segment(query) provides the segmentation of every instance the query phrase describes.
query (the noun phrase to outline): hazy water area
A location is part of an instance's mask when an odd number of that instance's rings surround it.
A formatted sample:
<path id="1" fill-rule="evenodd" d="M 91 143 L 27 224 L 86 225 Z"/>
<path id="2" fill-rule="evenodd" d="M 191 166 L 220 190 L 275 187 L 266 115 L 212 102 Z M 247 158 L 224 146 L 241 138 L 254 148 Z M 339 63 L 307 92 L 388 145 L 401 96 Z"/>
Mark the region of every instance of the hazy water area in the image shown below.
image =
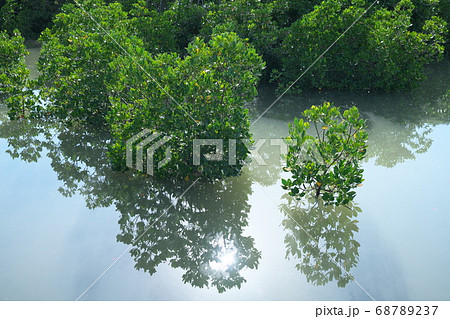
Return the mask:
<path id="1" fill-rule="evenodd" d="M 448 59 L 429 70 L 429 78 L 416 90 L 406 93 L 376 93 L 313 92 L 297 97 L 284 97 L 250 127 L 255 140 L 266 139 L 259 152 L 266 165 L 259 165 L 254 161 L 244 167 L 240 176 L 213 183 L 185 181 L 178 183 L 160 181 L 128 172 L 111 171 L 106 152 L 110 138 L 107 133 L 82 127 L 69 129 L 55 123 L 35 120 L 9 121 L 3 108 L 0 115 L 0 300 L 73 300 L 82 295 L 81 300 L 372 300 L 450 300 L 450 64 Z M 354 203 L 346 208 L 319 207 L 306 201 L 300 206 L 290 203 L 279 181 L 289 175 L 283 171 L 279 148 L 268 141 L 287 136 L 289 123 L 305 109 L 328 100 L 343 108 L 356 105 L 368 123 L 369 145 L 368 154 L 363 163 L 365 182 L 358 189 Z M 256 120 L 278 96 L 271 88 L 262 88 L 259 97 L 250 107 L 251 119 Z M 35 78 L 38 74 L 34 64 L 39 55 L 38 49 L 31 49 L 27 61 Z M 330 257 L 351 266 L 345 273 Z M 84 294 L 85 290 L 113 263 L 112 267 Z"/>

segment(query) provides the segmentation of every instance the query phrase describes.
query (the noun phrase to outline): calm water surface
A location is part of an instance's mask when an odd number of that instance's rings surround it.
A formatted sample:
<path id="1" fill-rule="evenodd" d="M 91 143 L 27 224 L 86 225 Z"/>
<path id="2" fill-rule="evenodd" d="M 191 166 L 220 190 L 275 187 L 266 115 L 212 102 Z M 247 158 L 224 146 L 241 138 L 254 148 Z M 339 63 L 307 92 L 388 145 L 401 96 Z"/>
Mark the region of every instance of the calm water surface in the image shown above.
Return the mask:
<path id="1" fill-rule="evenodd" d="M 260 152 L 267 165 L 259 166 L 254 162 L 245 167 L 241 176 L 213 184 L 197 183 L 183 196 L 191 181 L 176 185 L 111 171 L 105 154 L 109 139 L 107 135 L 82 128 L 68 130 L 51 123 L 7 121 L 4 109 L 0 113 L 0 261 L 0 300 L 72 300 L 78 298 L 93 281 L 113 263 L 118 261 L 97 283 L 82 296 L 82 300 L 370 300 L 371 296 L 377 300 L 450 300 L 450 170 L 448 164 L 450 153 L 450 68 L 448 62 L 439 65 L 420 89 L 408 94 L 363 94 L 319 93 L 293 99 L 284 98 L 251 128 L 255 138 L 279 138 L 287 136 L 287 123 L 309 106 L 324 101 L 333 101 L 341 107 L 358 106 L 369 124 L 369 150 L 367 160 L 363 163 L 365 182 L 357 191 L 355 202 L 348 208 L 327 209 L 306 201 L 296 205 L 283 196 L 279 181 L 283 176 L 278 147 L 265 143 Z M 252 107 L 251 112 L 255 119 L 277 96 L 266 88 Z M 330 254 L 349 271 L 344 272 L 330 260 Z M 135 239 L 150 225 L 150 230 L 134 244 Z M 38 55 L 30 55 L 30 64 Z"/>

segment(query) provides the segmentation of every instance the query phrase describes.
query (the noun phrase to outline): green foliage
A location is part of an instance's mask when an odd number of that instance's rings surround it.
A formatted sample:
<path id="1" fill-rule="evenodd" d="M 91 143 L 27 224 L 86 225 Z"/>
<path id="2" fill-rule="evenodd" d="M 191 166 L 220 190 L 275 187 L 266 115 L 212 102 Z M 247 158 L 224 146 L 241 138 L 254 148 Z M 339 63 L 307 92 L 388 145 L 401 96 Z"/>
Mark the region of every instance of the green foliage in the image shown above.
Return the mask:
<path id="1" fill-rule="evenodd" d="M 42 75 L 39 79 L 41 84 L 46 87 L 43 93 L 49 97 L 52 102 L 48 109 L 48 113 L 55 115 L 59 118 L 69 122 L 77 121 L 93 123 L 103 123 L 110 106 L 109 95 L 107 87 L 115 71 L 110 67 L 110 63 L 122 55 L 127 55 L 138 48 L 145 48 L 149 53 L 156 54 L 178 50 L 175 35 L 172 30 L 173 23 L 170 12 L 162 14 L 146 9 L 144 2 L 140 1 L 134 5 L 129 14 L 117 3 L 106 4 L 101 0 L 88 0 L 81 3 L 83 8 L 73 4 L 65 5 L 55 19 L 51 29 L 46 29 L 40 38 L 42 45 L 41 56 L 39 62 L 39 70 Z"/>
<path id="2" fill-rule="evenodd" d="M 448 0 L 440 0 L 438 7 L 439 11 L 439 15 L 447 24 L 447 29 L 450 29 L 450 1 Z M 446 53 L 448 56 L 450 49 L 450 33 L 448 30 L 445 38 L 446 42 Z"/>
<path id="3" fill-rule="evenodd" d="M 365 87 L 390 91 L 397 90 L 406 90 L 416 86 L 425 77 L 424 68 L 426 64 L 442 58 L 444 50 L 443 43 L 446 30 L 445 23 L 441 18 L 434 16 L 424 22 L 422 32 L 408 31 L 411 21 L 411 15 L 413 11 L 413 4 L 408 0 L 404 0 L 397 5 L 394 10 L 380 9 L 376 13 L 366 20 L 370 30 L 367 36 L 367 48 L 365 52 L 361 52 L 361 60 L 365 60 L 365 71 L 359 76 L 365 83 Z"/>
<path id="4" fill-rule="evenodd" d="M 282 27 L 289 27 L 292 23 L 296 21 L 304 15 L 310 12 L 314 9 L 314 6 L 318 5 L 323 1 L 319 0 L 276 0 L 274 1 L 265 1 L 273 4 L 274 8 L 273 21 L 278 25 Z"/>
<path id="5" fill-rule="evenodd" d="M 310 13 L 305 15 L 291 26 L 289 34 L 283 43 L 283 76 L 288 84 L 294 80 L 312 64 L 322 52 L 326 50 L 356 18 L 364 12 L 364 3 L 360 1 L 352 6 L 346 1 L 325 0 Z M 352 61 L 365 40 L 364 36 L 361 36 L 361 27 L 355 26 L 348 35 L 339 42 L 303 77 L 301 86 L 323 88 L 349 85 L 353 83 L 355 69 L 361 67 Z"/>
<path id="6" fill-rule="evenodd" d="M 144 1 L 140 1 L 135 4 L 130 12 L 130 24 L 133 34 L 144 41 L 144 48 L 149 52 L 154 54 L 168 52 L 175 52 L 180 51 L 175 33 L 173 32 L 174 26 L 174 15 L 173 11 L 167 11 L 163 13 L 160 13 L 154 10 L 151 11 L 146 8 Z"/>
<path id="7" fill-rule="evenodd" d="M 14 35 L 10 37 L 6 32 L 0 32 L 0 93 L 2 97 L 9 95 L 14 86 L 23 86 L 28 76 L 29 72 L 26 68 L 25 61 L 25 57 L 28 53 L 24 45 L 24 40 L 17 29 Z"/>
<path id="8" fill-rule="evenodd" d="M 124 54 L 122 47 L 127 51 L 129 47 L 143 46 L 142 40 L 138 39 L 130 34 L 127 15 L 118 3 L 106 5 L 101 0 L 83 1 L 83 6 L 97 23 L 79 7 L 70 4 L 63 7 L 62 12 L 56 16 L 53 27 L 44 31 L 40 39 L 42 43 L 41 55 L 38 65 L 39 70 L 42 74 L 39 79 L 42 85 L 46 86 L 46 92 L 52 102 L 49 106 L 49 112 L 64 120 L 70 121 L 84 121 L 96 123 L 102 122 L 109 109 L 109 101 L 106 84 L 111 77 L 112 70 L 108 65 L 120 54 Z"/>
<path id="9" fill-rule="evenodd" d="M 273 21 L 274 9 L 274 5 L 272 2 L 264 3 L 258 0 L 236 0 L 234 1 L 224 1 L 209 7 L 208 13 L 205 18 L 201 33 L 206 36 L 226 31 L 237 33 L 241 38 L 248 39 L 250 43 L 254 46 L 259 54 L 261 54 L 269 69 L 279 66 L 279 41 L 282 31 Z"/>
<path id="10" fill-rule="evenodd" d="M 243 105 L 256 96 L 256 85 L 264 65 L 261 55 L 282 85 L 290 84 L 363 13 L 368 4 L 365 0 L 326 0 L 314 8 L 315 1 L 205 1 L 162 1 L 124 0 L 122 5 L 109 0 L 83 0 L 81 8 L 74 4 L 66 4 L 54 20 L 51 28 L 45 30 L 40 38 L 43 46 L 39 63 L 41 96 L 51 102 L 42 108 L 32 90 L 36 85 L 28 79 L 23 57 L 26 53 L 21 38 L 2 36 L 3 54 L 2 93 L 13 118 L 41 114 L 53 115 L 69 123 L 84 122 L 109 126 L 115 140 L 110 150 L 115 167 L 124 168 L 125 142 L 132 136 L 145 128 L 171 136 L 170 144 L 174 161 L 161 172 L 162 176 L 178 174 L 182 177 L 203 176 L 212 177 L 233 175 L 238 172 L 248 151 L 241 141 L 250 138 L 248 115 Z M 304 77 L 297 85 L 302 88 L 407 90 L 424 77 L 424 68 L 429 62 L 442 58 L 447 30 L 445 21 L 437 15 L 445 16 L 445 3 L 434 0 L 403 0 L 378 7 L 364 15 Z M 227 139 L 237 139 L 238 164 L 232 167 L 225 162 L 209 162 L 202 158 L 202 166 L 192 166 L 192 139 L 224 139 L 224 159 L 229 154 Z M 14 25 L 20 8 L 27 8 L 18 0 L 7 0 L 2 3 L 10 26 Z M 424 12 L 421 22 L 411 25 L 417 19 L 415 5 Z M 198 33 L 205 35 L 205 41 L 195 37 Z M 23 62 L 7 62 L 15 57 Z M 165 155 L 157 153 L 156 160 Z M 214 150 L 206 147 L 205 152 Z"/>
<path id="11" fill-rule="evenodd" d="M 24 44 L 24 40 L 21 36 L 18 30 L 14 30 L 14 35 L 10 37 L 6 32 L 0 32 L 0 103 L 4 103 L 8 108 L 8 115 L 12 118 L 24 117 L 29 114 L 29 110 L 36 108 L 36 98 L 32 91 L 34 83 L 28 79 L 29 71 L 26 67 L 25 62 L 25 57 L 28 53 Z"/>
<path id="12" fill-rule="evenodd" d="M 204 15 L 206 14 L 206 9 L 196 1 L 184 0 L 180 1 L 176 1 L 170 5 L 170 7 L 163 11 L 157 11 L 154 5 L 151 5 L 142 0 L 139 0 L 133 5 L 133 9 L 129 11 L 133 17 L 131 23 L 135 30 L 135 34 L 145 42 L 145 49 L 151 53 L 176 52 L 185 54 L 188 43 L 192 41 L 199 33 Z M 148 7 L 152 8 L 149 11 Z"/>
<path id="13" fill-rule="evenodd" d="M 176 52 L 184 55 L 189 42 L 199 35 L 207 37 L 224 32 L 234 32 L 251 43 L 262 56 L 267 66 L 264 77 L 272 75 L 272 81 L 278 82 L 280 89 L 289 86 L 330 45 L 334 42 L 351 23 L 364 12 L 371 2 L 367 0 L 287 0 L 250 0 L 211 1 L 193 0 L 79 0 L 90 11 L 93 3 L 114 5 L 120 3 L 122 12 L 127 13 L 128 35 L 133 35 L 142 40 L 146 50 L 152 53 Z M 304 77 L 290 92 L 294 93 L 306 88 L 353 90 L 379 89 L 389 91 L 410 89 L 425 77 L 424 67 L 431 62 L 442 58 L 445 41 L 447 50 L 450 38 L 444 22 L 449 23 L 449 0 L 380 0 L 380 4 L 375 5 Z M 2 0 L 0 4 L 1 17 L 0 28 L 6 29 L 10 35 L 16 27 L 28 38 L 35 38 L 46 28 L 52 28 L 52 20 L 64 4 L 72 3 L 74 11 L 79 10 L 73 0 Z M 433 35 L 428 31 L 433 24 Z M 99 20 L 108 20 L 104 16 Z"/>
<path id="14" fill-rule="evenodd" d="M 51 29 L 46 30 L 40 38 L 43 44 L 39 66 L 41 72 L 40 83 L 46 86 L 44 92 L 51 102 L 45 111 L 69 123 L 82 122 L 97 124 L 106 124 L 110 127 L 114 140 L 110 154 L 116 168 L 125 168 L 125 144 L 128 139 L 145 128 L 163 133 L 171 137 L 173 163 L 168 165 L 164 176 L 178 174 L 183 177 L 194 175 L 213 177 L 237 174 L 242 164 L 230 166 L 226 160 L 220 163 L 203 161 L 201 166 L 192 166 L 192 143 L 194 139 L 203 138 L 225 139 L 225 159 L 228 153 L 228 139 L 237 139 L 236 151 L 238 159 L 244 159 L 248 151 L 242 140 L 250 139 L 248 116 L 243 104 L 257 96 L 256 86 L 264 64 L 253 48 L 241 40 L 236 34 L 228 33 L 214 36 L 207 44 L 198 38 L 187 47 L 187 56 L 183 58 L 174 53 L 162 53 L 175 50 L 178 41 L 171 29 L 173 11 L 169 10 L 162 14 L 146 9 L 143 2 L 138 2 L 128 14 L 119 4 L 106 4 L 99 0 L 83 1 L 83 7 L 100 25 L 96 23 L 81 9 L 73 5 L 66 5 L 57 16 Z"/>
<path id="15" fill-rule="evenodd" d="M 164 54 L 153 56 L 143 50 L 134 51 L 134 56 L 140 57 L 138 61 L 144 72 L 135 64 L 129 62 L 127 56 L 115 61 L 111 67 L 117 70 L 109 90 L 113 93 L 111 99 L 112 104 L 108 119 L 115 142 L 110 153 L 117 168 L 124 168 L 126 141 L 144 128 L 163 133 L 172 138 L 168 143 L 172 148 L 172 160 L 155 174 L 161 176 L 173 176 L 188 177 L 198 175 L 213 178 L 237 174 L 248 151 L 242 140 L 250 138 L 248 114 L 243 104 L 257 95 L 256 85 L 264 63 L 252 47 L 244 42 L 235 33 L 225 33 L 214 37 L 207 43 L 198 37 L 188 47 L 187 56 L 183 59 L 175 54 Z M 195 167 L 192 163 L 193 139 L 224 139 L 224 162 L 209 162 L 202 158 L 201 165 Z M 236 139 L 237 166 L 228 165 L 228 139 Z M 164 155 L 162 149 L 160 154 L 156 153 L 155 158 L 160 160 Z"/>
<path id="16" fill-rule="evenodd" d="M 442 58 L 445 29 L 445 21 L 434 15 L 424 22 L 422 32 L 410 31 L 411 19 L 414 7 L 410 0 L 402 0 L 393 10 L 382 8 L 361 18 L 317 63 L 298 83 L 299 87 L 338 89 L 356 89 L 406 90 L 416 85 L 424 76 L 424 65 Z M 284 54 L 281 82 L 289 84 L 296 79 L 364 12 L 366 5 L 364 0 L 343 1 L 325 0 L 310 13 L 293 23 L 282 47 Z"/>
<path id="17" fill-rule="evenodd" d="M 164 14 L 171 17 L 173 28 L 172 33 L 173 31 L 179 51 L 184 52 L 189 43 L 197 36 L 199 35 L 202 24 L 203 18 L 207 12 L 205 7 L 199 1 L 187 0 L 176 0 L 172 5 Z"/>
<path id="18" fill-rule="evenodd" d="M 367 148 L 367 134 L 364 129 L 365 121 L 361 119 L 357 108 L 353 107 L 341 113 L 339 108 L 334 107 L 329 103 L 325 102 L 322 106 L 313 106 L 309 109 L 304 111 L 303 115 L 306 120 L 296 118 L 293 124 L 289 124 L 290 134 L 286 141 L 290 144 L 287 156 L 286 166 L 284 170 L 292 174 L 292 179 L 282 179 L 282 187 L 288 191 L 291 196 L 300 197 L 313 195 L 317 198 L 321 197 L 326 204 L 348 204 L 356 194 L 352 189 L 361 184 L 363 180 L 362 175 L 363 171 L 360 167 L 360 161 L 364 158 Z M 314 130 L 315 136 L 307 134 L 310 127 Z"/>
<path id="19" fill-rule="evenodd" d="M 0 29 L 6 30 L 11 34 L 14 29 L 19 29 L 26 39 L 30 38 L 36 39 L 43 30 L 51 25 L 51 21 L 54 16 L 59 10 L 63 4 L 70 1 L 64 0 L 6 0 L 3 5 L 0 5 Z"/>
<path id="20" fill-rule="evenodd" d="M 439 3 L 449 1 L 447 0 L 412 0 L 414 8 L 411 19 L 412 23 L 412 30 L 420 32 L 426 21 L 431 19 L 439 15 Z"/>
<path id="21" fill-rule="evenodd" d="M 46 28 L 51 28 L 53 19 L 60 11 L 63 5 L 71 3 L 76 5 L 75 0 L 2 0 L 0 3 L 0 30 L 6 30 L 10 35 L 15 29 L 19 29 L 26 39 L 37 39 Z M 131 11 L 138 2 L 149 10 L 154 11 L 162 12 L 169 8 L 174 1 L 162 0 L 105 0 L 105 4 L 116 3 L 120 3 L 125 11 Z M 83 6 L 84 0 L 78 0 Z M 199 5 L 199 1 L 195 1 L 195 5 Z M 184 9 L 189 7 L 186 5 Z"/>
<path id="22" fill-rule="evenodd" d="M 438 15 L 442 17 L 441 12 L 439 8 L 440 4 L 447 2 L 449 0 L 411 0 L 414 7 L 411 18 L 411 30 L 416 31 L 420 31 L 424 24 L 424 22 L 434 16 Z M 380 6 L 391 10 L 395 8 L 400 1 L 398 0 L 380 0 L 379 3 Z"/>
<path id="23" fill-rule="evenodd" d="M 105 0 L 105 1 L 107 4 L 112 3 L 120 3 L 122 6 L 123 10 L 128 12 L 128 11 L 132 10 L 135 5 L 135 4 L 139 2 L 144 3 L 150 8 L 150 3 L 155 1 L 136 0 Z"/>

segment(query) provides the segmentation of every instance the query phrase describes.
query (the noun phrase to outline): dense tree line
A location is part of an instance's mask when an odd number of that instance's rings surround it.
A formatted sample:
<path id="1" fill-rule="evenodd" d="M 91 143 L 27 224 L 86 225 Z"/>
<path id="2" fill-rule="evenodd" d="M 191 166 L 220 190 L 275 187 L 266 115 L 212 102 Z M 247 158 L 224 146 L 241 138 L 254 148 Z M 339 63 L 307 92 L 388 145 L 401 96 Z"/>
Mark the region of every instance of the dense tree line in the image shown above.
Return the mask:
<path id="1" fill-rule="evenodd" d="M 291 83 L 324 50 L 372 3 L 367 0 L 269 0 L 235 0 L 231 1 L 211 0 L 106 0 L 105 3 L 119 2 L 130 19 L 134 19 L 138 35 L 147 44 L 146 49 L 150 51 L 186 53 L 187 44 L 199 35 L 207 38 L 217 31 L 230 31 L 248 39 L 262 56 L 267 65 L 264 75 L 279 84 L 280 88 Z M 445 43 L 449 38 L 446 26 L 450 16 L 450 0 L 380 0 L 352 29 L 314 69 L 296 88 L 371 89 L 400 90 L 415 86 L 423 76 L 423 66 L 442 57 Z M 17 28 L 25 38 L 37 38 L 44 30 L 52 25 L 52 21 L 64 4 L 75 3 L 71 0 L 0 0 L 0 29 L 13 33 Z"/>

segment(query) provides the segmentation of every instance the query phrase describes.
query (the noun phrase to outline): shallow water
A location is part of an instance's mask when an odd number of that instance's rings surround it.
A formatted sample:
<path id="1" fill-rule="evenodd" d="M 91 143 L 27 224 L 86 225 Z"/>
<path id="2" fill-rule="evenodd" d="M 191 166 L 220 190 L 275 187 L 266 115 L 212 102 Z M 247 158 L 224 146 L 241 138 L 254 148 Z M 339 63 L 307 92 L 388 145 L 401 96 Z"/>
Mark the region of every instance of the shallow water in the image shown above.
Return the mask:
<path id="1" fill-rule="evenodd" d="M 36 79 L 39 75 L 40 74 L 37 67 L 37 62 L 39 58 L 40 53 L 40 49 L 38 46 L 34 45 L 35 46 L 29 47 L 27 49 L 29 53 L 26 57 L 26 62 L 28 67 L 30 71 L 29 77 L 32 79 Z"/>
<path id="2" fill-rule="evenodd" d="M 105 153 L 109 136 L 82 129 L 69 131 L 52 123 L 26 122 L 8 122 L 2 110 L 0 129 L 0 213 L 0 300 L 72 300 L 77 298 L 110 266 L 115 263 L 103 277 L 82 296 L 82 300 L 371 300 L 448 300 L 450 296 L 450 213 L 450 170 L 448 166 L 450 127 L 449 62 L 439 65 L 419 90 L 406 94 L 375 94 L 311 93 L 301 98 L 284 98 L 251 127 L 255 138 L 281 138 L 287 135 L 287 123 L 309 106 L 327 100 L 343 107 L 357 105 L 369 123 L 369 150 L 367 159 L 363 164 L 365 180 L 351 208 L 329 211 L 305 203 L 297 208 L 286 199 L 280 185 L 282 174 L 279 149 L 266 143 L 259 151 L 268 165 L 260 167 L 253 162 L 244 168 L 241 176 L 213 184 L 196 183 L 185 193 L 192 181 L 175 185 L 110 170 Z M 252 107 L 252 116 L 256 119 L 277 96 L 266 88 Z M 335 254 L 348 273 L 343 272 L 326 254 Z M 149 226 L 149 230 L 134 244 L 135 239 Z"/>

